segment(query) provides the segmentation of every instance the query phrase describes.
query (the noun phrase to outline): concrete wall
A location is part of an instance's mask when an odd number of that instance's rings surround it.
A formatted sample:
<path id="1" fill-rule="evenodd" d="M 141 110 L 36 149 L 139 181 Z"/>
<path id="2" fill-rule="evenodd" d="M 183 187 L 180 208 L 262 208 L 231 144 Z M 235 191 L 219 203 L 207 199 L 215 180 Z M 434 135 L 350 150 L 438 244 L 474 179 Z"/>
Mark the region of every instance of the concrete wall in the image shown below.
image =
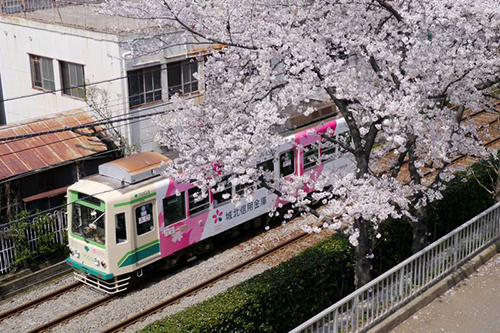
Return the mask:
<path id="1" fill-rule="evenodd" d="M 90 83 L 109 80 L 114 81 L 87 87 L 87 91 L 96 88 L 107 93 L 108 109 L 111 115 L 128 114 L 135 116 L 165 110 L 169 106 L 161 105 L 154 109 L 151 104 L 128 110 L 128 85 L 126 77 L 128 71 L 158 65 L 162 65 L 162 79 L 163 101 L 168 102 L 167 75 L 166 64 L 199 55 L 198 51 L 205 47 L 201 45 L 184 45 L 167 48 L 160 52 L 142 57 L 128 57 L 129 50 L 123 44 L 137 36 L 131 34 L 123 35 L 92 31 L 91 30 L 11 16 L 0 16 L 0 72 L 2 77 L 5 113 L 7 123 L 15 122 L 75 109 L 88 107 L 85 101 L 62 94 L 60 90 L 62 86 L 59 61 L 65 61 L 84 65 L 85 82 Z M 153 139 L 158 131 L 153 119 L 140 119 L 127 124 L 120 123 L 115 126 L 129 142 L 143 151 L 155 150 L 160 151 Z M 53 59 L 54 76 L 56 92 L 12 100 L 8 99 L 44 92 L 32 87 L 30 60 L 30 54 Z M 200 100 L 200 96 L 195 94 L 188 97 Z M 200 78 L 202 75 L 201 64 L 199 70 Z M 200 90 L 204 85 L 200 84 Z"/>
<path id="2" fill-rule="evenodd" d="M 2 73 L 3 93 L 5 99 L 15 98 L 20 96 L 36 94 L 43 91 L 32 88 L 29 54 L 32 54 L 54 59 L 53 63 L 55 84 L 56 91 L 61 89 L 60 60 L 84 65 L 84 73 L 86 82 L 95 82 L 123 76 L 118 44 L 116 36 L 79 29 L 33 21 L 11 16 L 0 16 L 0 72 Z M 82 100 L 65 95 L 60 91 L 37 96 L 24 98 L 5 102 L 5 110 L 8 123 L 23 120 L 78 108 L 86 107 L 86 103 Z M 121 82 L 120 81 L 98 85 L 98 88 L 107 90 L 112 101 L 119 101 L 123 104 L 125 98 Z"/>
<path id="3" fill-rule="evenodd" d="M 177 45 L 173 47 L 166 47 L 162 45 L 156 45 L 157 50 L 163 48 L 161 52 L 140 57 L 127 57 L 124 61 L 125 71 L 129 71 L 159 65 L 161 66 L 162 100 L 166 103 L 169 99 L 168 92 L 167 67 L 168 63 L 179 61 L 190 58 L 194 58 L 200 61 L 198 68 L 199 77 L 201 82 L 203 75 L 202 59 L 198 51 L 209 46 L 192 43 L 183 45 Z M 131 142 L 137 145 L 140 144 L 142 151 L 148 151 L 153 150 L 161 153 L 162 151 L 154 140 L 158 130 L 157 126 L 153 118 L 145 118 L 140 121 L 133 122 L 130 127 L 130 136 Z M 130 109 L 131 116 L 144 115 L 169 109 L 168 102 L 167 106 L 163 104 L 157 107 L 153 105 L 145 105 Z M 203 84 L 199 84 L 200 94 L 195 94 L 185 97 L 195 99 L 197 103 L 201 102 L 201 97 Z M 129 35 L 122 38 L 123 45 L 128 41 L 139 36 Z M 122 48 L 120 52 L 122 55 L 130 53 L 128 49 Z M 127 90 L 126 81 L 124 89 Z M 176 35 L 176 32 L 171 33 Z"/>

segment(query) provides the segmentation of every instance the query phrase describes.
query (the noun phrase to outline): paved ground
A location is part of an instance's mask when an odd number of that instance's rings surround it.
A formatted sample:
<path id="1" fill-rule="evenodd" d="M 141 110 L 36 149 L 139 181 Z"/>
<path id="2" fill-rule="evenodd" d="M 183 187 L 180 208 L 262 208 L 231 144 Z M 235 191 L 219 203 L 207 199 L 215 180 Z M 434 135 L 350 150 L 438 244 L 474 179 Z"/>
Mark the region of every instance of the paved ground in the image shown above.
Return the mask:
<path id="1" fill-rule="evenodd" d="M 413 332 L 469 332 L 473 333 L 492 332 L 500 332 L 500 254 L 497 254 L 467 279 L 461 282 L 411 317 L 393 331 L 394 333 Z"/>

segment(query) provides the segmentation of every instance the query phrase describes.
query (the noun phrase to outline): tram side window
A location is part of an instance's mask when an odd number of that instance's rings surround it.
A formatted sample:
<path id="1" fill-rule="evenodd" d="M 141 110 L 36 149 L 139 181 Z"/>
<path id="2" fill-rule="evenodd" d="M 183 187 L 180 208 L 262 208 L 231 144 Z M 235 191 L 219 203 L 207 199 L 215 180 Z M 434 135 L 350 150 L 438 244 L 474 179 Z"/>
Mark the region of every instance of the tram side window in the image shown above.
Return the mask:
<path id="1" fill-rule="evenodd" d="M 294 154 L 294 150 L 290 150 L 290 151 L 285 152 L 280 155 L 280 171 L 281 177 L 283 177 L 294 173 L 294 167 L 295 161 Z"/>
<path id="2" fill-rule="evenodd" d="M 259 180 L 258 188 L 259 188 L 263 187 L 262 182 L 267 180 L 268 182 L 274 173 L 274 159 L 270 159 L 265 161 L 258 164 L 257 165 L 257 169 L 262 171 L 266 173 L 260 177 Z"/>
<path id="3" fill-rule="evenodd" d="M 326 140 L 322 143 L 321 156 L 321 160 L 324 161 L 328 161 L 333 160 L 337 149 L 336 144 L 328 140 Z"/>
<path id="4" fill-rule="evenodd" d="M 248 183 L 240 184 L 236 185 L 235 188 L 235 192 L 238 196 L 242 197 L 246 195 L 245 194 L 246 189 L 250 188 L 251 189 L 253 185 L 254 184 L 250 182 L 246 182 Z"/>
<path id="5" fill-rule="evenodd" d="M 310 145 L 306 147 L 304 147 L 304 169 L 306 170 L 315 166 L 318 164 L 319 156 L 319 151 L 317 145 Z"/>
<path id="6" fill-rule="evenodd" d="M 196 187 L 189 189 L 188 193 L 189 203 L 189 212 L 190 216 L 194 215 L 205 210 L 209 208 L 209 199 L 208 195 L 204 198 L 202 198 L 202 194 L 201 190 L 197 187 Z"/>
<path id="7" fill-rule="evenodd" d="M 172 224 L 185 219 L 186 217 L 185 196 L 185 192 L 183 192 L 179 195 L 174 195 L 167 198 L 163 199 L 164 223 L 165 226 Z"/>
<path id="8" fill-rule="evenodd" d="M 225 202 L 230 200 L 232 196 L 232 185 L 228 178 L 231 176 L 226 176 L 222 178 L 222 179 L 214 188 L 215 193 L 213 193 L 214 203 L 215 206 L 218 206 Z"/>
<path id="9" fill-rule="evenodd" d="M 115 228 L 116 242 L 117 244 L 122 243 L 127 241 L 126 226 L 125 213 L 120 213 L 115 215 Z"/>
<path id="10" fill-rule="evenodd" d="M 135 209 L 136 220 L 137 232 L 138 235 L 141 235 L 153 230 L 154 229 L 153 218 L 153 209 L 152 202 L 144 205 L 140 206 Z"/>

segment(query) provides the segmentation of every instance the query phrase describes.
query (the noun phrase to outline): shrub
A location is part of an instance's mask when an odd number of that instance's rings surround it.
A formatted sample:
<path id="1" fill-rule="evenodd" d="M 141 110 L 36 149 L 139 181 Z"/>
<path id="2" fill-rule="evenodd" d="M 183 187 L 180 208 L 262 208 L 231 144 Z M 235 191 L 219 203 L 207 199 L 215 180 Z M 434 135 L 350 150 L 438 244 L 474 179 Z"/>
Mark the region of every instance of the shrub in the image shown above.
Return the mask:
<path id="1" fill-rule="evenodd" d="M 429 230 L 431 233 L 431 241 L 436 240 L 459 226 L 488 208 L 494 204 L 494 199 L 483 186 L 489 189 L 493 188 L 495 179 L 490 176 L 495 172 L 490 164 L 486 162 L 479 162 L 471 166 L 473 173 L 467 172 L 458 172 L 453 180 L 446 184 L 447 188 L 443 193 L 443 199 L 432 204 L 429 218 L 430 222 Z"/>
<path id="2" fill-rule="evenodd" d="M 351 247 L 345 239 L 337 236 L 321 242 L 294 258 L 214 297 L 154 323 L 144 328 L 141 332 L 282 332 L 290 330 L 347 295 L 354 290 L 354 270 L 355 264 Z M 431 204 L 430 223 L 431 241 L 435 240 L 449 232 L 492 205 L 494 201 L 484 186 L 492 189 L 494 178 L 489 177 L 493 170 L 490 164 L 481 162 L 472 166 L 473 174 L 466 172 L 457 173 L 456 178 L 449 182 L 441 200 Z M 412 230 L 408 220 L 400 219 L 392 219 L 383 223 L 382 236 L 374 248 L 373 273 L 377 276 L 412 255 Z"/>
<path id="3" fill-rule="evenodd" d="M 29 212 L 23 211 L 15 218 L 19 221 L 11 224 L 8 234 L 9 238 L 13 241 L 14 247 L 14 256 L 13 269 L 28 268 L 34 269 L 55 254 L 61 255 L 67 253 L 67 241 L 60 243 L 56 241 L 56 234 L 49 230 L 49 226 L 53 221 L 53 216 L 49 214 L 41 214 L 37 211 L 37 216 L 32 220 L 28 220 Z M 36 234 L 36 242 L 30 242 L 30 235 Z M 63 237 L 65 240 L 67 236 L 64 231 Z"/>
<path id="4" fill-rule="evenodd" d="M 347 241 L 339 236 L 335 236 L 320 242 L 314 246 L 288 261 L 225 291 L 208 300 L 193 306 L 171 316 L 147 326 L 142 332 L 281 332 L 289 330 L 328 306 L 353 290 L 354 270 L 352 255 L 352 251 Z"/>

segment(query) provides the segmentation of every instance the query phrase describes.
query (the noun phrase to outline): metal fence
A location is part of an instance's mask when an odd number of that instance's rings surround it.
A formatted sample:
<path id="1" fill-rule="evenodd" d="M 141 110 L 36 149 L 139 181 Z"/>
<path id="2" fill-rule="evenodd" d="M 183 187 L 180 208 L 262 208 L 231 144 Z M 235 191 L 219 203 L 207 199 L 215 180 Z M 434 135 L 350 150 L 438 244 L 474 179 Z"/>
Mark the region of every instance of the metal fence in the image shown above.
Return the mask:
<path id="1" fill-rule="evenodd" d="M 29 221 L 28 227 L 24 231 L 27 238 L 30 251 L 36 252 L 39 248 L 38 240 L 41 235 L 53 234 L 52 242 L 60 244 L 64 243 L 66 241 L 65 237 L 67 224 L 66 212 L 59 210 L 54 210 L 43 215 L 49 217 L 41 228 L 30 227 L 30 225 L 35 225 L 36 221 L 40 216 L 33 217 Z M 12 232 L 11 227 L 8 223 L 7 225 L 2 226 L 0 234 L 0 274 L 8 273 L 11 269 L 11 266 L 15 259 L 15 249 L 16 245 L 11 235 Z"/>
<path id="2" fill-rule="evenodd" d="M 485 211 L 430 245 L 364 286 L 349 295 L 291 331 L 292 333 L 299 332 L 317 333 L 332 332 L 355 332 L 366 331 L 374 326 L 419 295 L 498 239 L 500 235 L 500 202 Z"/>
<path id="3" fill-rule="evenodd" d="M 72 5 L 77 5 L 97 3 L 102 2 L 101 0 L 0 0 L 0 5 L 1 13 L 6 14 L 14 14 L 22 12 L 30 12 L 39 10 L 58 8 L 64 7 Z"/>

